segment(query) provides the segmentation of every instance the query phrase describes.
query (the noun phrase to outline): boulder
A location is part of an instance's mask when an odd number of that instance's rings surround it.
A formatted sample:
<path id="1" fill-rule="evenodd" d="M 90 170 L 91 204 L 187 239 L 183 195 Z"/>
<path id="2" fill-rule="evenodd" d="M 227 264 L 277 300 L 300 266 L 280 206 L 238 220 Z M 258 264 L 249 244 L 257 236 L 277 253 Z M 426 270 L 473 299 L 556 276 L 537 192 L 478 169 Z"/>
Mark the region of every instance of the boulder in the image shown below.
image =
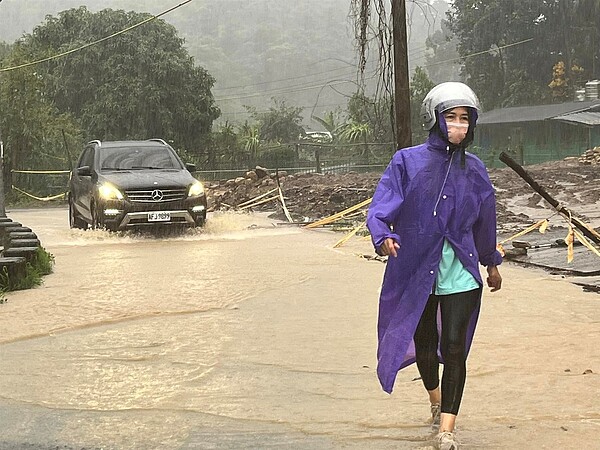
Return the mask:
<path id="1" fill-rule="evenodd" d="M 256 167 L 254 170 L 259 180 L 266 177 L 269 177 L 269 170 L 260 166 L 256 166 Z"/>

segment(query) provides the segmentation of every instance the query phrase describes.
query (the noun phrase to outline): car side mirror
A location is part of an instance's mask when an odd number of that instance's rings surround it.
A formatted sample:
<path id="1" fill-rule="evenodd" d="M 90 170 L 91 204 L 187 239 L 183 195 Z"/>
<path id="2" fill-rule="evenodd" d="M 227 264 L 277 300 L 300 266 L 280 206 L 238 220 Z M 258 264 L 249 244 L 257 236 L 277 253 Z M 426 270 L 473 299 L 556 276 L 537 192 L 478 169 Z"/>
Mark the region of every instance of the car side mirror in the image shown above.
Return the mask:
<path id="1" fill-rule="evenodd" d="M 77 175 L 82 176 L 91 176 L 91 170 L 90 166 L 81 166 L 83 167 L 79 167 L 76 169 Z"/>
<path id="2" fill-rule="evenodd" d="M 191 163 L 186 163 L 185 165 L 187 170 L 190 172 L 195 172 L 196 170 L 196 165 Z"/>

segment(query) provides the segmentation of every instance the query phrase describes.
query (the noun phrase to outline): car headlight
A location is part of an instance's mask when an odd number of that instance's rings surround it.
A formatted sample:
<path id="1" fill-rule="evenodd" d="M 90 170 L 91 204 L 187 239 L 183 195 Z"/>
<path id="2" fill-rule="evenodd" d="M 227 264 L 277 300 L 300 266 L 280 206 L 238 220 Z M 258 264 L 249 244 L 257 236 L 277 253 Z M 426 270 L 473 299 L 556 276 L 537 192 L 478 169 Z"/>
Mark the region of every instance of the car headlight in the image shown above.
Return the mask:
<path id="1" fill-rule="evenodd" d="M 191 197 L 199 196 L 203 194 L 204 192 L 204 188 L 203 184 L 199 181 L 195 181 L 190 187 L 189 189 L 188 196 Z"/>
<path id="2" fill-rule="evenodd" d="M 116 199 L 121 201 L 124 197 L 123 194 L 114 186 L 108 183 L 105 183 L 99 186 L 99 193 L 102 198 L 106 200 Z"/>

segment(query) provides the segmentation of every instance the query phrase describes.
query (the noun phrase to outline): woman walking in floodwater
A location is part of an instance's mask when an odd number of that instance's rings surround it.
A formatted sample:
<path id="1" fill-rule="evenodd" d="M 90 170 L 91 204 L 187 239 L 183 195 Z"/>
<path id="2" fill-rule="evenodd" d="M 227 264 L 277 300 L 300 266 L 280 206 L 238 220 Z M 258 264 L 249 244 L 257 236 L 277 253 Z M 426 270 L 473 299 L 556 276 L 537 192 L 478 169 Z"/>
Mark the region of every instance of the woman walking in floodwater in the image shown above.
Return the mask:
<path id="1" fill-rule="evenodd" d="M 398 371 L 415 362 L 429 396 L 433 424 L 440 427 L 435 441 L 442 450 L 457 450 L 459 446 L 454 431 L 466 377 L 466 359 L 472 340 L 479 312 L 483 283 L 479 270 L 479 263 L 487 267 L 487 283 L 493 292 L 500 289 L 502 280 L 497 267 L 503 260 L 496 248 L 496 223 L 495 194 L 483 163 L 475 156 L 464 151 L 472 141 L 479 108 L 479 101 L 473 91 L 463 83 L 449 82 L 434 87 L 426 96 L 421 111 L 424 127 L 430 132 L 426 143 L 396 152 L 378 184 L 368 213 L 367 224 L 377 253 L 388 257 L 380 298 L 378 330 L 378 377 L 384 390 L 391 394 Z M 440 390 L 439 361 L 444 364 Z"/>

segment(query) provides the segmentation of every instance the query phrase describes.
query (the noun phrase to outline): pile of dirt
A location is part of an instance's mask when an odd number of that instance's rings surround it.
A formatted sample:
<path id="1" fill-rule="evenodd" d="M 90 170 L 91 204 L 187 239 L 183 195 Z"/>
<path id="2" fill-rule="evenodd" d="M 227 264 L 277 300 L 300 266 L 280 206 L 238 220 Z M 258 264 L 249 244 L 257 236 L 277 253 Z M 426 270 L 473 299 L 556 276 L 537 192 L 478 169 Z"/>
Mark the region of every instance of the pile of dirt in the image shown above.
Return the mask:
<path id="1" fill-rule="evenodd" d="M 359 203 L 372 196 L 381 175 L 380 173 L 359 173 L 351 172 L 343 174 L 327 174 L 303 173 L 288 175 L 284 172 L 279 172 L 278 177 L 286 205 L 294 221 L 304 222 L 313 221 L 334 214 Z M 256 201 L 259 202 L 278 195 L 277 190 L 278 186 L 276 174 L 271 173 L 256 180 L 254 175 L 255 171 L 249 171 L 246 177 L 241 177 L 234 180 L 225 180 L 211 184 L 208 188 L 209 211 L 214 210 L 245 208 L 247 202 L 270 191 L 275 191 Z M 274 200 L 250 208 L 255 211 L 271 211 L 275 210 L 274 217 L 282 220 L 286 220 L 280 201 Z"/>
<path id="2" fill-rule="evenodd" d="M 294 221 L 303 222 L 316 220 L 342 211 L 371 197 L 382 173 L 309 174 L 288 175 L 284 172 L 279 172 L 279 181 L 287 207 Z M 585 204 L 584 212 L 600 205 L 600 175 L 597 167 L 577 158 L 568 158 L 560 161 L 554 161 L 525 167 L 531 176 L 557 200 L 576 212 Z M 547 204 L 510 168 L 489 169 L 491 180 L 497 191 L 498 227 L 500 233 L 511 233 L 532 222 L 532 212 L 545 208 L 551 213 Z M 266 200 L 278 195 L 277 177 L 266 169 L 258 168 L 237 179 L 216 182 L 208 186 L 209 210 L 235 209 L 256 197 L 274 191 L 259 200 Z M 271 200 L 251 208 L 255 211 L 274 211 L 273 217 L 286 221 L 284 212 L 279 201 Z M 354 217 L 358 221 L 362 217 Z"/>

